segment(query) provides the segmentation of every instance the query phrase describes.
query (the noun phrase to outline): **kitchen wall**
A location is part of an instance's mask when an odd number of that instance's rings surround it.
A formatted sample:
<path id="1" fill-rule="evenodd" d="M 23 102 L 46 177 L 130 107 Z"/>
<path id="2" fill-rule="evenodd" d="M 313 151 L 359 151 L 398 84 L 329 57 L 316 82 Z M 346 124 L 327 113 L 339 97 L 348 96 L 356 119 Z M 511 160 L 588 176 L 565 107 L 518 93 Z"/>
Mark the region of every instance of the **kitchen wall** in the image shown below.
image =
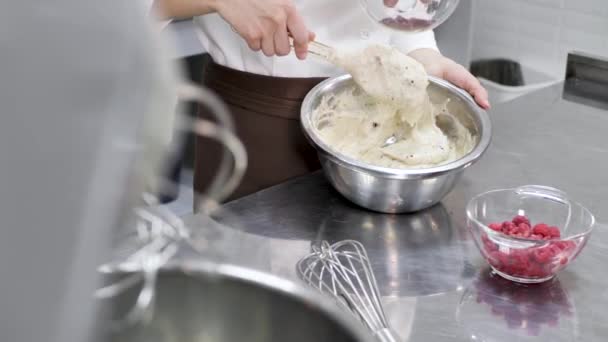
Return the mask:
<path id="1" fill-rule="evenodd" d="M 474 0 L 474 18 L 471 59 L 498 57 L 512 58 L 527 66 L 560 79 L 564 77 L 566 57 L 569 51 L 576 50 L 603 56 L 608 58 L 608 0 Z"/>
<path id="2" fill-rule="evenodd" d="M 470 62 L 471 55 L 472 41 L 471 37 L 473 27 L 472 23 L 473 11 L 473 4 L 475 0 L 461 0 L 454 13 L 442 24 L 434 30 L 439 48 L 444 55 L 463 65 L 468 66 Z"/>

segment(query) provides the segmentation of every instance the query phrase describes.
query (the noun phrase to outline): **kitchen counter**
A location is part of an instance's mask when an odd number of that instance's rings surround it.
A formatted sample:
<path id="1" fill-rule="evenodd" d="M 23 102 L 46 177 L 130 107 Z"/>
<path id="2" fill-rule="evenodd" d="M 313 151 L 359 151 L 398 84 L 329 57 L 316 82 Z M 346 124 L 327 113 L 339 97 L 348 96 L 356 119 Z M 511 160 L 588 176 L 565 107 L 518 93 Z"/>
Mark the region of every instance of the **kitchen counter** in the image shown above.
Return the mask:
<path id="1" fill-rule="evenodd" d="M 319 172 L 305 176 L 227 204 L 227 213 L 219 218 L 221 230 L 226 239 L 216 246 L 229 260 L 296 280 L 295 263 L 309 252 L 311 242 L 323 239 L 331 242 L 346 239 L 359 240 L 366 246 L 377 278 L 388 318 L 394 328 L 405 340 L 422 341 L 604 341 L 608 335 L 608 271 L 606 264 L 608 260 L 608 146 L 605 135 L 608 125 L 608 111 L 576 101 L 564 100 L 562 93 L 565 85 L 559 84 L 503 104 L 490 111 L 494 133 L 492 145 L 481 161 L 468 169 L 456 187 L 440 204 L 419 213 L 408 215 L 389 215 L 370 212 L 352 205 L 335 192 Z M 513 187 L 527 184 L 537 184 L 557 187 L 583 203 L 595 214 L 598 223 L 587 246 L 577 260 L 550 282 L 541 285 L 523 286 L 514 284 L 492 275 L 473 243 L 465 227 L 465 205 L 472 196 L 489 189 Z M 190 216 L 185 219 L 193 227 L 210 227 L 209 221 L 201 216 Z"/>

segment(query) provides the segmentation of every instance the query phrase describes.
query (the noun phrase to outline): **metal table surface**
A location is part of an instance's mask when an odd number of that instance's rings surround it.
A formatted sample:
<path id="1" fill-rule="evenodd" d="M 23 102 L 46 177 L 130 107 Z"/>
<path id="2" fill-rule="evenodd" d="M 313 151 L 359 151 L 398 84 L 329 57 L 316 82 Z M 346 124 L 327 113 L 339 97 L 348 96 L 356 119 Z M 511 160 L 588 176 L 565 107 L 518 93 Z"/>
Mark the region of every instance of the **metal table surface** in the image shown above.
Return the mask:
<path id="1" fill-rule="evenodd" d="M 389 215 L 370 212 L 352 205 L 335 192 L 320 173 L 308 175 L 230 203 L 226 206 L 231 215 L 220 218 L 227 241 L 221 248 L 232 261 L 294 279 L 296 261 L 309 252 L 311 241 L 353 239 L 361 241 L 367 248 L 378 280 L 387 315 L 394 328 L 407 341 L 605 341 L 608 337 L 608 268 L 605 263 L 608 259 L 608 195 L 608 144 L 604 135 L 608 126 L 608 111 L 562 98 L 563 83 L 496 107 L 490 113 L 494 130 L 493 144 L 480 162 L 468 169 L 456 188 L 438 205 L 419 213 L 407 215 Z M 589 207 L 599 221 L 589 243 L 577 260 L 550 282 L 531 286 L 516 285 L 492 275 L 470 238 L 465 226 L 465 205 L 473 195 L 490 189 L 512 187 L 527 184 L 549 185 L 563 190 Z M 203 216 L 191 216 L 186 219 L 191 226 L 203 226 L 209 223 Z"/>

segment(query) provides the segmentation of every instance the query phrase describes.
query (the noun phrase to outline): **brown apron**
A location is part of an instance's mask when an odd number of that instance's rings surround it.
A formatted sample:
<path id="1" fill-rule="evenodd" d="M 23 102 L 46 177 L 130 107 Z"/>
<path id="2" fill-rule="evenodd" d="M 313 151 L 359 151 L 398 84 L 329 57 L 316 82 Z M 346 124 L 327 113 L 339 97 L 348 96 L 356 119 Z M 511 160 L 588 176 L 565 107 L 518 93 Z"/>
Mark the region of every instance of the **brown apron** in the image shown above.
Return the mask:
<path id="1" fill-rule="evenodd" d="M 321 168 L 315 151 L 308 143 L 303 135 L 299 122 L 300 108 L 303 99 L 310 89 L 323 80 L 323 78 L 288 78 L 265 76 L 234 70 L 215 63 L 209 59 L 204 68 L 203 79 L 204 85 L 219 95 L 229 108 L 234 120 L 237 134 L 244 144 L 248 154 L 248 168 L 241 184 L 228 200 L 235 199 L 283 182 L 293 177 L 304 175 Z M 197 191 L 204 191 L 218 168 L 222 150 L 221 146 L 205 138 L 197 138 L 195 150 L 195 167 L 194 186 Z M 209 118 L 201 106 L 198 114 L 205 118 Z"/>

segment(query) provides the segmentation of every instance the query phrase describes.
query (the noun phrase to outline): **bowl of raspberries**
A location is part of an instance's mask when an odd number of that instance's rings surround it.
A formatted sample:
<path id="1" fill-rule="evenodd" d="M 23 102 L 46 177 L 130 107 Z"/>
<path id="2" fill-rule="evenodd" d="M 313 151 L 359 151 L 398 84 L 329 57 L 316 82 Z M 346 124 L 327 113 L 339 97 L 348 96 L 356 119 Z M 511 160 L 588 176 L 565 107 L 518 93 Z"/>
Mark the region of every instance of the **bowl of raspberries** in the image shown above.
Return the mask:
<path id="1" fill-rule="evenodd" d="M 495 273 L 509 280 L 524 283 L 538 283 L 546 281 L 554 277 L 556 273 L 562 270 L 578 256 L 588 240 L 595 224 L 595 219 L 591 212 L 582 205 L 569 199 L 565 193 L 555 188 L 536 185 L 527 185 L 522 187 L 489 191 L 476 196 L 467 204 L 467 225 L 484 259 L 488 262 Z"/>

